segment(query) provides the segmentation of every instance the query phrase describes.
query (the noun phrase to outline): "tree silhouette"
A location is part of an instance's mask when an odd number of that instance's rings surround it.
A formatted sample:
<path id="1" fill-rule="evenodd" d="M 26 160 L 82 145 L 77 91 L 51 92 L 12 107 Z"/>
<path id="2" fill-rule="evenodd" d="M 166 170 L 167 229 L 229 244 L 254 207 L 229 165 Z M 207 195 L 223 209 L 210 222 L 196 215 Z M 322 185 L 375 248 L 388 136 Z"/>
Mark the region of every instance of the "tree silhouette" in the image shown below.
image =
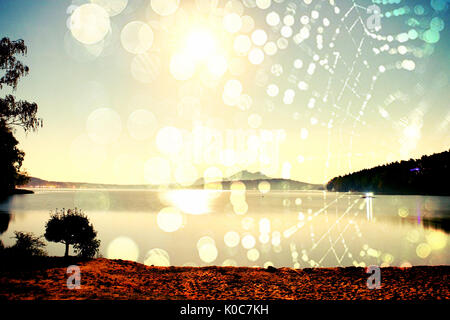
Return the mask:
<path id="1" fill-rule="evenodd" d="M 18 142 L 13 135 L 10 129 L 4 126 L 0 125 L 0 176 L 1 174 L 0 183 L 0 194 L 7 194 L 9 191 L 14 189 L 16 185 L 20 185 L 26 183 L 27 179 L 28 179 L 25 173 L 20 171 L 21 166 L 24 158 L 25 153 L 17 148 Z"/>
<path id="2" fill-rule="evenodd" d="M 0 98 L 0 151 L 2 156 L 0 162 L 0 192 L 4 193 L 14 189 L 16 185 L 22 184 L 26 182 L 25 175 L 19 171 L 25 154 L 17 148 L 18 141 L 13 137 L 13 127 L 22 127 L 25 132 L 38 130 L 36 129 L 42 125 L 42 120 L 36 117 L 38 105 L 27 101 L 17 100 L 12 94 L 7 94 L 4 98 Z M 12 41 L 7 38 L 2 38 L 0 42 L 0 88 L 9 87 L 15 92 L 20 78 L 28 74 L 29 68 L 16 58 L 16 55 L 24 55 L 28 52 L 23 40 Z"/>
<path id="3" fill-rule="evenodd" d="M 16 126 L 20 126 L 26 131 L 35 130 L 40 126 L 42 126 L 42 120 L 36 117 L 38 107 L 36 103 L 32 103 L 20 100 L 18 102 L 13 95 L 9 94 L 4 98 L 0 100 L 0 124 L 7 127 Z M 14 56 L 18 54 L 23 55 L 27 54 L 27 48 L 25 45 L 23 40 L 12 41 L 7 38 L 0 39 L 0 70 L 4 71 L 4 75 L 0 79 L 0 90 L 5 86 L 10 86 L 13 90 L 16 90 L 19 79 L 28 74 L 29 70 L 30 69 Z"/>
<path id="4" fill-rule="evenodd" d="M 79 209 L 75 208 L 67 210 L 63 209 L 52 214 L 49 220 L 46 224 L 46 230 L 44 236 L 48 241 L 57 242 L 65 244 L 65 257 L 69 256 L 69 246 L 73 245 L 76 252 L 79 256 L 92 258 L 97 252 L 100 245 L 100 240 L 96 239 L 97 233 L 88 219 Z"/>

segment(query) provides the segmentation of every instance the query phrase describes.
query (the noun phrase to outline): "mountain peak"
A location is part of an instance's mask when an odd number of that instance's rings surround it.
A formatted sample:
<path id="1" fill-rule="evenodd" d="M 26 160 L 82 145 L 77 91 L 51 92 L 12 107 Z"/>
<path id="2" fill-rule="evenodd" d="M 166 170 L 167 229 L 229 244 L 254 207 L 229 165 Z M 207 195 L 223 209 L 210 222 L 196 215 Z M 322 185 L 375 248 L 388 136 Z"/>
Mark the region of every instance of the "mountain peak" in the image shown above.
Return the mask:
<path id="1" fill-rule="evenodd" d="M 227 180 L 233 181 L 238 180 L 255 180 L 268 179 L 272 179 L 260 172 L 251 172 L 247 170 L 243 170 L 243 171 L 238 172 L 230 176 Z"/>

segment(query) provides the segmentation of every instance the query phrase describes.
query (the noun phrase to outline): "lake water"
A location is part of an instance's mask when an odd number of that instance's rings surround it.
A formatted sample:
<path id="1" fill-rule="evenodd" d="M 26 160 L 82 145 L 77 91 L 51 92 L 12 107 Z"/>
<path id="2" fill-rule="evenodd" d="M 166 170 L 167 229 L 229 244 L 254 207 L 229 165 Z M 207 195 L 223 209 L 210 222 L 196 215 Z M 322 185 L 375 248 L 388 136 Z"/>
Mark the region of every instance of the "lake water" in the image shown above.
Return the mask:
<path id="1" fill-rule="evenodd" d="M 296 267 L 366 266 L 371 265 L 392 266 L 421 265 L 450 265 L 448 222 L 450 218 L 450 197 L 376 195 L 372 198 L 354 194 L 321 192 L 282 192 L 272 191 L 263 195 L 258 191 L 227 191 L 183 190 L 169 191 L 129 190 L 67 190 L 37 189 L 34 194 L 13 196 L 7 201 L 0 204 L 0 238 L 6 246 L 13 244 L 14 231 L 25 231 L 43 235 L 51 209 L 80 207 L 87 215 L 97 231 L 101 242 L 100 253 L 105 257 L 133 260 L 151 265 L 218 265 Z M 50 255 L 64 255 L 64 244 L 48 243 L 46 249 Z"/>

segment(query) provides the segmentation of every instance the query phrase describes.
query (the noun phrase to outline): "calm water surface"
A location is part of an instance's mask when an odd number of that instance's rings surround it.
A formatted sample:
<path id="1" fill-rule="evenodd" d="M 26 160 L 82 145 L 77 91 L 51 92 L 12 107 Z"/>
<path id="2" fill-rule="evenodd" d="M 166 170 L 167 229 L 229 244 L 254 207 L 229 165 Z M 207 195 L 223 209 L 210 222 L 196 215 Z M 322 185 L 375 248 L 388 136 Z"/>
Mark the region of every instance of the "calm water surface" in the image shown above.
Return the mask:
<path id="1" fill-rule="evenodd" d="M 402 196 L 377 196 L 365 199 L 361 195 L 323 192 L 270 192 L 263 195 L 258 191 L 232 191 L 215 192 L 200 190 L 155 191 L 117 190 L 49 190 L 41 189 L 30 195 L 17 195 L 0 204 L 0 238 L 6 246 L 13 244 L 13 231 L 25 231 L 42 235 L 51 210 L 77 207 L 83 209 L 98 232 L 101 243 L 100 253 L 105 257 L 128 259 L 155 265 L 220 265 L 293 267 L 371 265 L 431 265 L 450 264 L 449 241 L 450 197 Z M 50 255 L 63 255 L 64 244 L 48 243 L 46 249 Z"/>

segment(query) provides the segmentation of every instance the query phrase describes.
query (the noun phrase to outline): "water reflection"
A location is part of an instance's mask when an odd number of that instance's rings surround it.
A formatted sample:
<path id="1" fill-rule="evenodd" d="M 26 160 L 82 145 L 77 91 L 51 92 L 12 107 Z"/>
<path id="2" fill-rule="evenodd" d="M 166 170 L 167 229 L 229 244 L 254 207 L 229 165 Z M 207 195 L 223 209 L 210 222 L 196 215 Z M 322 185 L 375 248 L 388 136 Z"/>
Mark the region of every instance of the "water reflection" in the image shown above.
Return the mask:
<path id="1" fill-rule="evenodd" d="M 368 221 L 372 221 L 373 219 L 373 203 L 372 201 L 373 197 L 373 193 L 368 193 L 362 198 L 365 198 L 366 210 L 366 216 Z"/>
<path id="2" fill-rule="evenodd" d="M 430 229 L 441 230 L 447 233 L 450 233 L 450 219 L 448 218 L 424 218 L 417 224 L 421 225 L 426 228 Z"/>
<path id="3" fill-rule="evenodd" d="M 8 227 L 12 217 L 10 213 L 6 211 L 0 211 L 0 235 L 7 231 L 8 229 Z"/>
<path id="4" fill-rule="evenodd" d="M 120 257 L 156 265 L 214 265 L 310 267 L 361 266 L 373 264 L 384 266 L 449 264 L 450 258 L 448 244 L 450 197 L 380 196 L 370 197 L 346 193 L 269 191 L 262 199 L 260 191 L 246 190 L 244 199 L 249 208 L 245 213 L 237 214 L 233 206 L 235 192 L 208 190 L 135 191 L 125 190 L 74 190 L 61 192 L 41 192 L 25 197 L 15 197 L 6 211 L 15 216 L 13 220 L 8 216 L 0 217 L 8 222 L 0 240 L 9 241 L 13 231 L 18 230 L 42 234 L 51 208 L 80 206 L 89 217 L 97 231 L 102 244 L 100 250 L 105 257 Z M 63 247 L 57 244 L 48 243 L 47 250 L 50 255 L 63 255 Z"/>
<path id="5" fill-rule="evenodd" d="M 422 212 L 420 202 L 418 198 L 416 201 L 416 208 L 417 220 L 417 224 L 420 225 L 421 223 Z"/>
<path id="6" fill-rule="evenodd" d="M 10 208 L 11 202 L 13 197 L 8 197 L 8 198 L 0 200 L 0 235 L 6 232 L 8 229 L 12 216 L 10 212 Z"/>
<path id="7" fill-rule="evenodd" d="M 176 207 L 185 213 L 197 215 L 202 214 L 211 213 L 211 201 L 216 198 L 220 195 L 220 191 L 198 190 L 172 190 L 166 192 L 162 194 L 162 200 L 167 202 L 171 205 Z"/>

